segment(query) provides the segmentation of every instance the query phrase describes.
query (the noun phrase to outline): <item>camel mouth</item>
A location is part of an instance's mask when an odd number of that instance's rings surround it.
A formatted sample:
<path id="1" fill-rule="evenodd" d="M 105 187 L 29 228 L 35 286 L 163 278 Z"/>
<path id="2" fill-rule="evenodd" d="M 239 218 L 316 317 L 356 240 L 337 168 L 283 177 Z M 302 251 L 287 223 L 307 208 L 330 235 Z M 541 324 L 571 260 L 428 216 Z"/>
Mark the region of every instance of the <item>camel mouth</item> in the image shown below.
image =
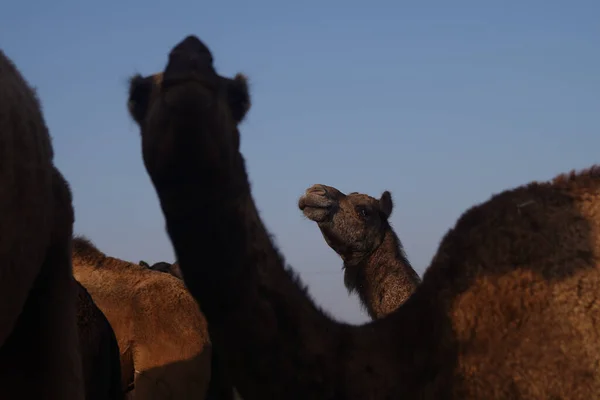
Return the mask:
<path id="1" fill-rule="evenodd" d="M 299 199 L 298 206 L 301 211 L 303 211 L 308 208 L 317 209 L 329 209 L 333 208 L 335 202 L 323 196 L 318 195 L 314 195 L 309 193 L 303 196 Z"/>
<path id="2" fill-rule="evenodd" d="M 334 202 L 322 196 L 317 196 L 305 195 L 300 198 L 298 205 L 299 208 L 307 218 L 315 222 L 322 222 L 326 220 L 332 213 L 334 206 Z"/>
<path id="3" fill-rule="evenodd" d="M 331 207 L 312 207 L 308 206 L 303 209 L 304 216 L 313 221 L 317 223 L 321 223 L 325 221 L 330 218 L 331 214 Z"/>
<path id="4" fill-rule="evenodd" d="M 302 204 L 304 205 L 300 205 L 299 207 L 301 211 L 314 210 L 326 210 L 328 211 L 332 209 L 334 207 L 332 206 L 324 206 L 310 205 Z"/>

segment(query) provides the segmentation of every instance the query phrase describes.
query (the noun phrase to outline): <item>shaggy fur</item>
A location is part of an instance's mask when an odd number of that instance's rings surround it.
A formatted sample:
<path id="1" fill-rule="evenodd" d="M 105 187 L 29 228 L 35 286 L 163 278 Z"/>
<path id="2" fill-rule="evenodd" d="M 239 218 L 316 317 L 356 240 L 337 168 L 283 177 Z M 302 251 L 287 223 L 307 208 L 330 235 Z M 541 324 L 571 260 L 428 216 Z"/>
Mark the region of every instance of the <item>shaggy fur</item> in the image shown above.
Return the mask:
<path id="1" fill-rule="evenodd" d="M 204 399 L 211 379 L 211 348 L 205 320 L 196 302 L 180 280 L 169 275 L 156 273 L 138 265 L 105 255 L 84 237 L 74 237 L 73 242 L 73 269 L 75 278 L 87 289 L 96 304 L 108 319 L 116 335 L 121 356 L 122 386 L 135 391 L 134 398 L 151 399 Z"/>
<path id="2" fill-rule="evenodd" d="M 0 341 L 0 399 L 30 398 L 64 400 L 83 399 L 84 391 L 76 322 L 76 289 L 72 276 L 69 253 L 73 218 L 73 213 L 70 189 L 58 170 L 53 166 L 53 150 L 39 102 L 34 92 L 8 57 L 0 50 L 0 228 Z"/>
<path id="3" fill-rule="evenodd" d="M 310 187 L 300 199 L 298 206 L 306 217 L 316 222 L 327 244 L 342 258 L 344 267 L 344 281 L 349 292 L 357 292 L 361 302 L 373 319 L 381 318 L 393 312 L 408 299 L 416 289 L 421 280 L 410 264 L 400 241 L 390 225 L 389 218 L 393 209 L 391 194 L 386 190 L 379 199 L 355 192 L 347 195 L 333 187 L 318 184 Z"/>
<path id="4" fill-rule="evenodd" d="M 238 121 L 224 81 L 216 74 L 208 48 L 192 35 L 173 47 L 159 87 L 149 98 L 138 97 L 134 86 L 130 92 L 129 105 L 146 104 L 136 118 L 141 130 L 144 163 L 159 196 L 168 231 L 190 292 L 201 302 L 214 343 L 233 374 L 236 387 L 245 399 L 587 399 L 600 392 L 600 331 L 598 294 L 600 290 L 600 168 L 596 167 L 545 183 L 534 183 L 503 192 L 466 211 L 446 235 L 415 293 L 395 312 L 363 326 L 351 326 L 334 321 L 315 306 L 296 277 L 289 272 L 261 221 L 251 194 L 244 162 L 239 150 Z"/>
<path id="5" fill-rule="evenodd" d="M 124 398 L 124 393 L 121 383 L 120 355 L 117 341 L 111 326 L 105 316 L 95 304 L 86 289 L 76 281 L 78 294 L 77 303 L 77 324 L 85 386 L 86 400 L 115 400 Z"/>

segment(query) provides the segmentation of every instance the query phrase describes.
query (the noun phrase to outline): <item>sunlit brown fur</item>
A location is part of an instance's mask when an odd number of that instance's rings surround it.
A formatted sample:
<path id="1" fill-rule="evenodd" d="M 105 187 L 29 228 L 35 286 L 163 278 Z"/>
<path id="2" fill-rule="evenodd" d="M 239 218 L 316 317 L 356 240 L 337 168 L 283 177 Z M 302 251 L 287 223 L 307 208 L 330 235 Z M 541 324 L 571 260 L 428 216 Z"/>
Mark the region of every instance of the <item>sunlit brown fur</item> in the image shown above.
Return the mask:
<path id="1" fill-rule="evenodd" d="M 105 255 L 84 237 L 74 237 L 73 242 L 73 264 L 74 276 L 88 291 L 97 305 L 107 317 L 116 335 L 120 350 L 123 388 L 134 386 L 134 398 L 149 399 L 204 399 L 211 376 L 211 348 L 205 320 L 196 302 L 186 289 L 182 282 L 168 274 L 158 273 L 138 265 Z"/>

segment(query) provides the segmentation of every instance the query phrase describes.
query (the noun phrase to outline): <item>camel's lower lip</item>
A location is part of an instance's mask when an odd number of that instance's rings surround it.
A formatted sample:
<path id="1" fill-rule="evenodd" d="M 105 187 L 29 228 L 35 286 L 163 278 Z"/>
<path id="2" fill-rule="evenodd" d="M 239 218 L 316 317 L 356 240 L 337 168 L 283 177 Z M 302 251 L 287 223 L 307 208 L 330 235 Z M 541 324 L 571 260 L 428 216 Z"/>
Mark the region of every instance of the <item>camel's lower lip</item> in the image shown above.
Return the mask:
<path id="1" fill-rule="evenodd" d="M 306 197 L 302 197 L 299 201 L 298 205 L 301 211 L 307 208 L 316 209 L 326 209 L 331 208 L 331 204 L 323 204 L 324 202 Z"/>
<path id="2" fill-rule="evenodd" d="M 331 213 L 331 206 L 327 206 L 319 205 L 316 206 L 312 205 L 304 205 L 304 207 L 301 207 L 303 215 L 313 221 L 319 223 L 323 222 L 330 217 Z"/>
<path id="3" fill-rule="evenodd" d="M 301 206 L 301 210 L 309 209 L 318 210 L 327 210 L 331 209 L 331 206 L 316 205 L 312 205 L 304 204 Z"/>

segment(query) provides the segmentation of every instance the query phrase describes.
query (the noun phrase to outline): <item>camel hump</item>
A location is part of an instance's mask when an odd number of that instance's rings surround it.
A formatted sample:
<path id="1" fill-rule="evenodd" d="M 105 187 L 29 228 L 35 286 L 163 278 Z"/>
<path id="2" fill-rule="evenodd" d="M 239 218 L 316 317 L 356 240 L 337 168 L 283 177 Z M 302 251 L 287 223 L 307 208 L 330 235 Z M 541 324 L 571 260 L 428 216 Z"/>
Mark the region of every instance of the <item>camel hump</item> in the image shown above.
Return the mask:
<path id="1" fill-rule="evenodd" d="M 106 259 L 106 255 L 102 252 L 86 237 L 82 235 L 74 235 L 72 241 L 72 256 L 75 264 L 80 263 L 89 264 L 98 266 L 102 261 Z"/>

